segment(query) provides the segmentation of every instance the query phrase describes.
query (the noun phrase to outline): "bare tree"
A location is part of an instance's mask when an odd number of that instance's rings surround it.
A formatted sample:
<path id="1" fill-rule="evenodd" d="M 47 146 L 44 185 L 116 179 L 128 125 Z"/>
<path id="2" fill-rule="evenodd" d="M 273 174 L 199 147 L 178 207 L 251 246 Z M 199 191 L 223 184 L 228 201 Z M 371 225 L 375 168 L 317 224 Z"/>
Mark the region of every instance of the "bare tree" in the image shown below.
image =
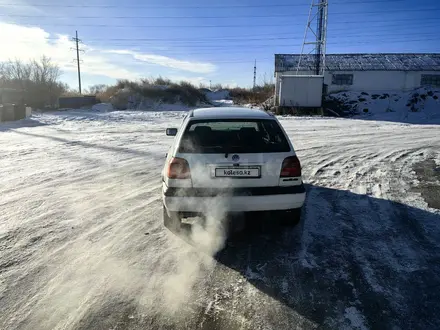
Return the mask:
<path id="1" fill-rule="evenodd" d="M 37 60 L 33 60 L 27 63 L 17 59 L 13 61 L 11 60 L 0 64 L 0 81 L 2 86 L 20 90 L 22 94 L 22 102 L 32 106 L 41 107 L 48 106 L 53 106 L 56 102 L 57 98 L 66 90 L 66 85 L 59 82 L 61 74 L 60 68 L 51 61 L 49 57 L 44 56 Z"/>
<path id="2" fill-rule="evenodd" d="M 108 86 L 104 84 L 97 84 L 89 87 L 89 89 L 88 93 L 95 95 L 102 93 L 108 88 Z"/>

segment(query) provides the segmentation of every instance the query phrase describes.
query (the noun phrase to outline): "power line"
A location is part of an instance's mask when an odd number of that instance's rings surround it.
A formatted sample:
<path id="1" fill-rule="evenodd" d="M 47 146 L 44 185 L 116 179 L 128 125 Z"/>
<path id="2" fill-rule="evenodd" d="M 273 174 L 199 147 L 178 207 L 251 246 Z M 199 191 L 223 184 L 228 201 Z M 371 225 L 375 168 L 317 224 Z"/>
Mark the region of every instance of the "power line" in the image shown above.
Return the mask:
<path id="1" fill-rule="evenodd" d="M 231 50 L 225 47 L 215 48 L 203 47 L 205 48 L 195 48 L 189 47 L 188 49 L 176 51 L 176 50 L 167 51 L 159 50 L 149 50 L 148 53 L 154 54 L 159 52 L 161 56 L 168 56 L 191 55 L 191 56 L 206 55 L 231 54 Z M 246 51 L 235 51 L 234 54 L 238 54 L 250 56 L 255 55 L 256 52 L 265 51 L 268 47 L 272 48 L 266 53 L 291 53 L 291 48 L 301 46 L 301 44 L 287 44 L 283 43 L 282 45 L 258 45 L 246 47 Z M 419 42 L 438 41 L 439 38 L 409 39 L 398 39 L 393 38 L 388 40 L 377 40 L 373 43 L 370 41 L 346 42 L 348 43 L 338 42 L 328 42 L 327 45 L 341 46 L 345 47 L 355 45 L 379 45 L 386 44 L 386 45 L 399 43 L 412 42 Z M 122 45 L 126 47 L 131 47 L 128 45 Z M 146 51 L 136 51 L 141 53 Z"/>
<path id="2" fill-rule="evenodd" d="M 148 25 L 106 24 L 85 24 L 81 23 L 80 25 L 83 27 L 87 27 L 120 28 L 118 27 L 127 28 L 138 28 L 142 27 L 157 28 L 176 28 L 180 29 L 193 28 L 228 28 L 245 27 L 249 27 L 249 23 L 245 24 L 235 25 L 237 24 L 219 25 Z M 368 20 L 367 24 L 374 23 L 402 22 L 420 22 L 422 23 L 428 21 L 440 21 L 440 17 L 429 17 L 431 18 L 405 19 L 400 19 L 396 20 L 392 19 L 386 20 Z M 259 25 L 252 28 L 262 27 L 260 28 L 273 27 L 282 27 L 289 28 L 293 26 L 302 26 L 305 24 L 299 23 L 285 23 L 281 24 L 257 24 Z M 77 24 L 47 23 L 43 22 L 39 22 L 38 25 L 41 26 L 53 26 L 74 27 L 79 25 Z M 358 25 L 361 24 L 358 20 L 356 21 L 338 21 L 337 24 L 354 24 Z M 21 26 L 29 26 L 34 27 L 36 23 L 20 23 Z M 16 24 L 14 21 L 8 24 Z"/>
<path id="3" fill-rule="evenodd" d="M 9 6 L 18 7 L 50 7 L 55 8 L 59 7 L 64 8 L 129 8 L 175 8 L 190 9 L 201 8 L 205 9 L 228 8 L 251 8 L 294 7 L 307 7 L 310 5 L 308 3 L 300 4 L 279 4 L 239 5 L 216 5 L 212 6 L 204 5 L 164 5 L 160 6 L 156 5 L 110 5 L 77 5 L 55 4 L 48 4 L 44 3 L 38 4 L 24 4 L 4 3 L 0 4 L 3 7 Z M 371 1 L 352 1 L 348 3 L 344 1 L 337 1 L 331 3 L 333 4 L 343 4 L 347 5 L 356 4 L 387 3 L 396 2 L 404 2 L 404 0 L 375 0 Z"/>
<path id="4" fill-rule="evenodd" d="M 263 33 L 255 35 L 240 35 L 238 38 L 237 34 L 229 36 L 215 37 L 201 37 L 197 36 L 197 40 L 192 39 L 172 38 L 95 38 L 87 39 L 90 41 L 121 41 L 119 42 L 128 41 L 150 41 L 195 42 L 227 41 L 265 40 L 293 39 L 299 36 L 290 32 L 285 33 L 271 33 L 267 34 Z M 414 33 L 404 31 L 404 29 L 414 30 L 414 26 L 397 24 L 395 25 L 389 25 L 373 26 L 368 28 L 368 32 L 382 32 L 382 28 L 394 28 L 389 31 L 396 31 L 395 27 L 399 27 L 399 33 L 388 33 L 380 34 L 360 33 L 360 32 L 365 32 L 365 27 L 356 27 L 350 28 L 350 32 L 355 32 L 359 29 L 359 33 L 352 34 L 335 35 L 333 32 L 338 31 L 347 31 L 347 27 L 328 29 L 333 38 L 340 37 L 352 37 L 358 36 L 362 37 L 377 36 L 399 36 L 403 34 L 408 35 L 421 35 L 420 28 L 427 28 L 438 27 L 438 23 L 429 23 L 427 24 L 416 24 L 420 32 Z M 43 40 L 59 40 L 59 37 L 48 37 Z M 34 39 L 20 39 L 16 41 L 31 41 Z M 285 35 L 290 37 L 278 37 L 281 35 Z M 267 36 L 267 38 L 257 38 L 261 36 Z M 437 35 L 437 32 L 432 32 Z"/>
<path id="5" fill-rule="evenodd" d="M 219 41 L 234 41 L 257 40 L 286 39 L 290 39 L 297 38 L 299 35 L 292 32 L 286 32 L 284 33 L 272 33 L 266 34 L 264 33 L 252 35 L 241 35 L 237 36 L 237 34 L 219 37 L 201 37 L 197 36 L 197 40 L 192 39 L 172 38 L 95 38 L 87 39 L 90 41 L 157 41 L 171 41 L 175 42 L 177 41 L 181 42 L 192 41 L 196 42 Z M 371 26 L 368 28 L 368 32 L 384 32 L 384 34 L 380 34 L 360 33 L 365 31 L 365 26 L 349 28 L 351 33 L 356 32 L 355 34 L 344 34 L 342 35 L 334 34 L 335 31 L 347 31 L 347 27 L 329 29 L 329 32 L 333 38 L 338 37 L 344 37 L 358 36 L 362 37 L 375 36 L 390 36 L 397 35 L 399 36 L 403 34 L 408 35 L 417 35 L 421 34 L 420 29 L 423 28 L 438 28 L 438 23 L 430 23 L 426 24 L 417 24 L 417 26 L 405 25 L 398 24 L 392 25 Z M 385 28 L 394 28 L 389 31 L 396 31 L 398 27 L 399 33 L 385 33 L 386 31 L 381 31 Z M 416 26 L 420 31 L 416 33 L 406 32 L 405 29 L 413 31 Z M 48 37 L 44 40 L 59 40 L 59 37 Z M 291 36 L 286 38 L 278 37 L 281 35 Z M 25 41 L 31 41 L 34 39 L 18 39 Z M 267 36 L 267 38 L 258 38 L 261 36 Z M 438 34 L 436 31 L 432 33 Z M 251 39 L 253 38 L 257 38 L 259 39 Z"/>
<path id="6" fill-rule="evenodd" d="M 370 35 L 342 35 L 337 37 L 343 38 L 348 42 L 342 42 L 336 41 L 332 42 L 328 42 L 328 44 L 339 45 L 362 44 L 372 44 L 380 42 L 402 42 L 412 40 L 405 37 L 408 36 L 420 35 L 420 33 L 412 33 L 414 34 L 394 35 L 386 35 L 382 34 Z M 226 45 L 189 43 L 187 44 L 177 44 L 173 41 L 172 47 L 180 47 L 182 52 L 186 49 L 199 49 L 224 50 L 228 47 L 236 47 L 241 46 L 244 40 L 233 40 L 239 42 L 239 44 L 224 44 Z M 101 41 L 106 42 L 106 46 L 119 47 L 133 47 L 146 46 L 153 47 L 156 45 L 149 42 L 141 42 L 138 40 L 124 40 L 129 43 L 114 43 L 108 44 L 109 40 L 104 39 Z M 274 43 L 270 44 L 265 43 L 249 44 L 245 45 L 246 49 L 251 49 L 265 47 L 289 47 L 301 45 L 299 44 L 287 43 L 285 42 L 281 44 Z M 359 39 L 359 36 L 364 37 L 381 37 L 381 40 L 375 39 L 376 40 L 360 41 L 359 42 L 346 40 L 350 38 L 354 38 Z M 440 39 L 437 33 L 428 33 L 423 36 L 432 37 L 437 37 L 435 38 L 413 39 L 415 41 L 434 40 L 439 41 Z M 15 42 L 5 44 L 14 44 L 18 43 L 23 44 L 36 44 L 29 41 L 22 41 L 18 40 Z M 296 38 L 275 38 L 274 41 L 279 40 L 293 40 Z M 396 40 L 396 37 L 405 38 L 401 40 Z M 266 39 L 261 39 L 261 41 L 269 41 Z M 176 52 L 176 49 L 173 49 L 172 52 Z M 163 50 L 163 52 L 167 52 L 167 50 Z M 221 41 L 220 39 L 215 41 Z M 299 37 L 295 39 L 299 39 Z"/>
<path id="7" fill-rule="evenodd" d="M 250 38 L 246 37 L 240 38 L 215 38 L 203 40 L 192 40 L 166 39 L 144 38 L 116 38 L 94 39 L 90 39 L 90 41 L 100 41 L 107 42 L 111 41 L 126 42 L 124 41 L 133 42 L 140 42 L 144 43 L 160 41 L 172 41 L 174 46 L 177 42 L 183 44 L 201 44 L 221 41 L 226 42 L 235 42 L 260 41 L 283 40 L 290 40 L 295 39 L 299 37 L 299 35 L 295 36 L 285 37 L 254 38 Z M 332 38 L 338 38 L 356 37 L 357 39 L 360 37 L 387 37 L 415 35 L 419 35 L 422 33 L 420 31 L 415 33 L 392 33 L 370 34 L 351 34 L 331 35 Z M 423 33 L 423 35 L 430 35 L 437 36 L 439 32 L 434 32 L 430 33 Z"/>
<path id="8" fill-rule="evenodd" d="M 214 49 L 225 49 L 226 47 L 232 45 L 210 45 L 204 44 L 200 45 L 196 44 L 187 44 L 185 45 L 178 45 L 179 47 L 184 48 L 194 48 L 199 49 L 203 48 Z M 412 40 L 418 41 L 429 40 L 435 40 L 440 41 L 440 37 L 437 37 L 438 34 L 435 33 L 427 36 L 436 36 L 436 38 L 416 39 L 409 39 L 402 35 L 402 40 L 396 40 L 395 36 L 392 36 L 388 39 L 382 38 L 385 36 L 382 36 L 381 41 L 388 42 L 393 41 L 397 41 L 402 42 Z M 288 47 L 295 46 L 303 44 L 293 44 L 285 42 L 281 44 L 267 44 L 269 43 L 261 44 L 262 43 L 251 45 L 245 45 L 246 48 L 271 47 Z M 367 43 L 368 44 L 372 44 L 371 40 L 367 41 L 360 41 L 338 42 L 328 42 L 328 44 L 337 44 L 337 45 L 341 44 L 345 45 L 356 44 L 360 43 L 361 44 Z M 127 46 L 133 45 L 134 46 L 141 46 L 143 44 L 135 43 L 133 44 L 112 44 L 112 46 L 116 45 Z M 358 39 L 360 39 L 356 36 L 352 36 Z M 231 46 L 241 46 L 239 45 L 233 45 Z M 381 40 L 374 40 L 374 42 Z M 374 38 L 374 35 L 370 36 Z M 414 35 L 419 35 L 418 33 Z"/>
<path id="9" fill-rule="evenodd" d="M 286 40 L 297 39 L 301 35 L 288 32 L 286 33 L 266 34 L 267 38 L 257 38 L 262 35 L 248 35 L 217 37 L 207 37 L 203 38 L 197 37 L 197 40 L 192 39 L 172 38 L 97 38 L 87 39 L 91 42 L 101 41 L 104 42 L 109 42 L 116 41 L 121 43 L 126 42 L 135 42 L 140 45 L 151 42 L 152 43 L 160 41 L 165 42 L 173 42 L 173 45 L 180 44 L 201 44 L 221 41 L 236 42 L 258 41 L 281 40 Z M 407 26 L 393 25 L 400 28 L 398 33 L 387 33 L 387 31 L 371 31 L 369 28 L 369 32 L 383 32 L 378 34 L 366 33 L 360 33 L 365 32 L 365 28 L 362 28 L 360 32 L 356 32 L 356 29 L 350 29 L 351 34 L 343 34 L 333 33 L 336 31 L 347 31 L 347 29 L 345 28 L 329 30 L 332 38 L 371 37 L 384 37 L 416 35 L 420 35 L 421 31 L 415 33 L 403 31 L 402 28 L 409 28 L 412 32 L 415 27 Z M 33 39 L 17 39 L 15 42 L 32 43 Z M 438 24 L 434 23 L 434 25 L 417 25 L 418 28 L 438 27 Z M 58 40 L 61 38 L 53 37 L 43 39 L 47 41 Z M 422 34 L 426 35 L 438 35 L 438 32 L 429 32 Z M 388 31 L 396 32 L 395 28 Z M 279 37 L 279 35 L 285 35 L 288 37 Z M 385 26 L 389 28 L 393 26 Z"/>
<path id="10" fill-rule="evenodd" d="M 102 18 L 109 19 L 203 19 L 238 18 L 277 18 L 284 17 L 288 18 L 295 17 L 303 17 L 306 15 L 302 14 L 295 15 L 289 14 L 271 15 L 237 15 L 233 16 L 229 15 L 225 16 L 104 16 L 53 16 L 31 15 L 2 14 L 1 14 L 0 16 L 12 17 L 29 18 L 47 18 L 68 19 L 72 18 L 79 19 L 98 19 Z M 332 12 L 331 15 L 354 15 L 377 14 L 384 14 L 384 11 L 364 11 L 362 12 Z M 440 11 L 440 8 L 425 8 L 421 9 L 397 9 L 393 10 L 393 13 L 400 12 L 427 12 Z"/>
<path id="11" fill-rule="evenodd" d="M 387 43 L 399 43 L 409 41 L 417 42 L 428 41 L 438 41 L 440 40 L 437 36 L 437 38 L 413 39 L 408 39 L 406 38 L 398 40 L 394 38 L 387 40 L 376 40 L 374 43 L 370 41 L 360 41 L 356 42 L 356 41 L 344 43 L 338 42 L 327 42 L 327 44 L 332 45 L 341 45 L 346 46 L 364 44 L 374 45 Z M 252 45 L 246 46 L 246 49 L 252 50 L 253 49 L 265 48 L 269 47 L 288 48 L 299 46 L 302 44 L 288 44 L 284 43 L 282 44 L 274 44 L 276 45 L 266 44 Z M 197 49 L 206 50 L 211 50 L 217 52 L 223 50 L 227 52 L 231 52 L 231 50 L 223 46 L 215 47 L 205 46 L 207 47 L 187 47 L 188 49 L 199 50 Z M 175 51 L 170 51 L 171 54 Z M 252 54 L 252 51 L 250 51 L 249 54 Z M 270 52 L 274 52 L 271 49 Z"/>

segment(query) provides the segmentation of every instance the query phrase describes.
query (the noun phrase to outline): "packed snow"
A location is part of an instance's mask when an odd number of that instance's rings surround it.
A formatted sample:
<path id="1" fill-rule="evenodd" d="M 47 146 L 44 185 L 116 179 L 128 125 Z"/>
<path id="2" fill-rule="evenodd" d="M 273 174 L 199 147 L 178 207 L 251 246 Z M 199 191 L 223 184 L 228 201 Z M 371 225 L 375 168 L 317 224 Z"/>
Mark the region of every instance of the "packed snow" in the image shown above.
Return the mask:
<path id="1" fill-rule="evenodd" d="M 413 170 L 414 163 L 440 159 L 440 126 L 366 120 L 280 117 L 280 121 L 293 142 L 302 164 L 308 194 L 300 226 L 293 229 L 256 229 L 231 242 L 214 256 L 165 230 L 162 221 L 160 173 L 172 139 L 164 134 L 166 127 L 178 127 L 186 112 L 113 111 L 103 104 L 91 110 L 73 110 L 33 115 L 30 119 L 0 125 L 0 167 L 2 172 L 0 183 L 0 329 L 313 329 L 320 328 L 343 329 L 408 328 L 435 329 L 440 322 L 437 308 L 440 297 L 440 211 L 428 207 L 419 190 L 420 179 Z M 218 238 L 200 233 L 205 243 Z"/>

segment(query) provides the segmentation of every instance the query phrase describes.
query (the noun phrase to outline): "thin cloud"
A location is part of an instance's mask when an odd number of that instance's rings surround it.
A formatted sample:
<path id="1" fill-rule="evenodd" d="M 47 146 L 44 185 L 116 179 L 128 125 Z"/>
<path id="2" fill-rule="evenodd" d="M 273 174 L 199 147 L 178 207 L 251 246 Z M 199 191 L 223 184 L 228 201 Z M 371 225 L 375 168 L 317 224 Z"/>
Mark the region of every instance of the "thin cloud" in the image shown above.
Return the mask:
<path id="1" fill-rule="evenodd" d="M 166 77 L 170 79 L 173 81 L 179 82 L 183 81 L 185 82 L 189 82 L 197 86 L 198 85 L 202 83 L 206 83 L 205 84 L 209 83 L 209 80 L 204 77 L 199 77 L 201 76 L 196 77 L 180 76 L 171 75 Z"/>
<path id="2" fill-rule="evenodd" d="M 85 50 L 85 54 L 81 54 L 81 71 L 86 74 L 103 76 L 113 79 L 135 79 L 154 75 L 149 69 L 157 74 L 158 67 L 170 68 L 198 74 L 195 77 L 175 77 L 195 83 L 204 81 L 200 75 L 216 71 L 216 66 L 210 63 L 185 61 L 159 55 L 146 54 L 125 49 L 108 50 L 84 44 L 80 47 Z M 39 58 L 44 55 L 48 56 L 60 67 L 63 72 L 76 72 L 75 53 L 72 49 L 74 45 L 69 36 L 58 34 L 51 34 L 39 27 L 31 27 L 10 23 L 0 22 L 0 38 L 2 46 L 0 53 L 0 62 L 17 59 L 25 61 Z M 156 70 L 145 64 L 156 65 Z M 179 72 L 173 72 L 174 76 L 179 76 Z"/>
<path id="3" fill-rule="evenodd" d="M 44 11 L 38 8 L 33 6 L 27 2 L 22 0 L 17 0 L 13 1 L 5 0 L 4 1 L 0 0 L 0 7 L 5 13 L 10 14 L 14 13 L 15 14 L 44 14 Z"/>
<path id="4" fill-rule="evenodd" d="M 188 61 L 180 60 L 160 55 L 146 54 L 128 50 L 108 50 L 109 53 L 124 55 L 129 55 L 137 60 L 149 63 L 180 70 L 196 73 L 205 73 L 203 74 L 211 73 L 216 71 L 216 66 L 210 63 Z"/>
<path id="5" fill-rule="evenodd" d="M 26 61 L 32 59 L 38 58 L 44 55 L 49 56 L 54 62 L 58 64 L 63 71 L 76 71 L 76 63 L 74 63 L 75 53 L 70 49 L 73 45 L 68 36 L 64 35 L 51 35 L 39 27 L 29 27 L 13 24 L 0 22 L 0 39 L 3 45 L 0 54 L 0 61 L 14 60 L 17 59 Z M 106 76 L 107 77 L 117 79 L 134 79 L 139 78 L 139 73 L 126 69 L 123 65 L 119 64 L 101 50 L 89 48 L 85 45 L 88 54 L 84 55 L 81 68 L 83 73 Z"/>

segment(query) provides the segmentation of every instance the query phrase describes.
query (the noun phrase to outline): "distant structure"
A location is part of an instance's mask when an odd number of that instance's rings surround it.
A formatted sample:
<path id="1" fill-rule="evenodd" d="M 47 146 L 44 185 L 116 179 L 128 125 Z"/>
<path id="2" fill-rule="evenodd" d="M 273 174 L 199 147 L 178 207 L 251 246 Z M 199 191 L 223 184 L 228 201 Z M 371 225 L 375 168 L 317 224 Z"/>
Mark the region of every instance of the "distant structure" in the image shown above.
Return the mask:
<path id="1" fill-rule="evenodd" d="M 418 54 L 408 53 L 377 53 L 375 54 L 327 54 L 326 58 L 324 80 L 324 94 L 339 91 L 381 92 L 411 90 L 423 86 L 440 87 L 440 53 L 422 53 Z M 275 61 L 276 95 L 278 95 L 282 76 L 295 75 L 307 76 L 316 74 L 316 55 L 286 54 L 275 54 Z"/>
<path id="2" fill-rule="evenodd" d="M 296 108 L 312 108 L 317 109 L 321 108 L 324 82 L 327 31 L 328 4 L 328 0 L 312 0 L 307 21 L 302 48 L 297 63 L 296 71 L 284 74 L 280 74 L 277 78 L 277 87 L 274 99 L 274 105 L 278 106 Z M 307 76 L 300 74 L 301 63 L 303 58 L 309 58 L 313 55 L 314 63 L 313 69 Z"/>
<path id="3" fill-rule="evenodd" d="M 303 55 L 304 56 L 315 52 L 315 69 L 314 75 L 324 75 L 325 67 L 326 44 L 327 36 L 328 6 L 328 0 L 312 0 L 307 23 L 302 47 L 297 69 L 297 73 L 298 73 Z M 308 40 L 309 32 L 312 32 L 313 41 Z"/>
<path id="4" fill-rule="evenodd" d="M 96 104 L 98 103 L 98 101 L 95 95 L 82 95 L 80 96 L 63 96 L 59 97 L 58 102 L 59 108 L 62 109 L 70 109 L 68 108 L 78 109 L 82 107 L 91 107 Z"/>
<path id="5" fill-rule="evenodd" d="M 253 89 L 255 92 L 256 84 L 256 74 L 257 70 L 256 72 L 257 68 L 256 65 L 256 61 L 255 59 L 254 69 L 253 84 Z"/>
<path id="6" fill-rule="evenodd" d="M 23 97 L 24 93 L 22 89 L 6 88 L 0 88 L 0 122 L 9 121 L 19 120 L 25 118 L 26 116 L 30 116 L 31 108 L 25 106 Z"/>

